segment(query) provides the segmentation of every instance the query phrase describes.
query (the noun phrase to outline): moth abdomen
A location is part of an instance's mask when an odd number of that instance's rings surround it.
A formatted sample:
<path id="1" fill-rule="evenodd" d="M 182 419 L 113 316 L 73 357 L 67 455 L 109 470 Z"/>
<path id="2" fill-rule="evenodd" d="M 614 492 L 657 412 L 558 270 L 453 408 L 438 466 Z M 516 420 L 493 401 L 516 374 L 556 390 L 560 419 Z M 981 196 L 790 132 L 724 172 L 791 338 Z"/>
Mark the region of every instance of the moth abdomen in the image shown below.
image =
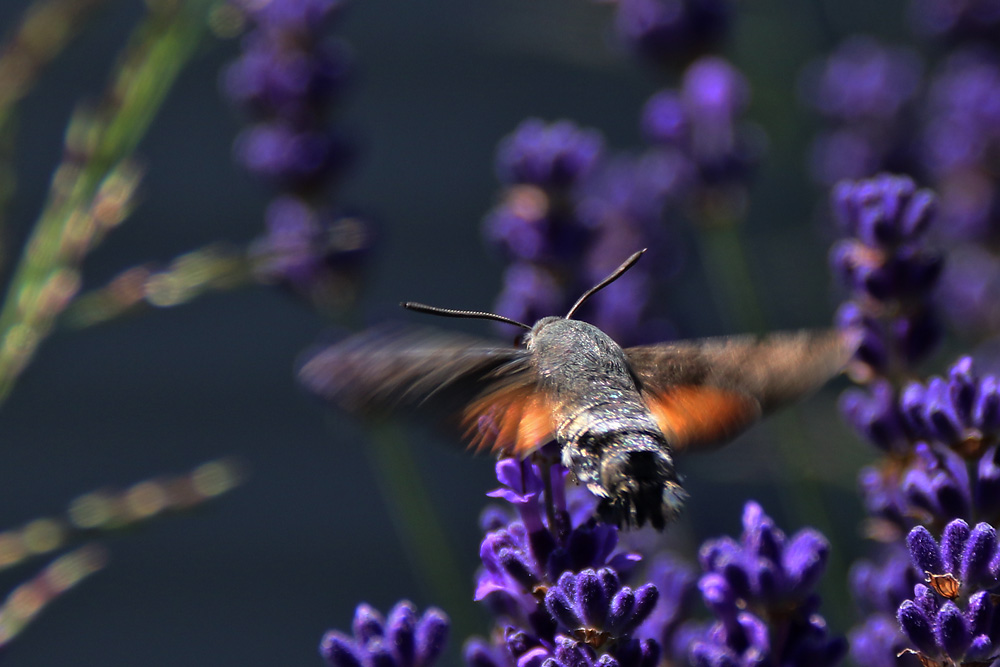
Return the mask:
<path id="1" fill-rule="evenodd" d="M 660 433 L 636 430 L 625 430 L 604 434 L 598 468 L 600 484 L 605 493 L 598 508 L 605 519 L 624 526 L 641 526 L 647 522 L 660 530 L 679 515 L 686 496 L 680 484 L 669 447 Z"/>
<path id="2" fill-rule="evenodd" d="M 640 526 L 648 522 L 659 530 L 679 514 L 686 495 L 680 485 L 675 469 L 670 445 L 649 414 L 641 405 L 626 401 L 619 404 L 604 404 L 582 411 L 573 419 L 567 420 L 557 432 L 557 438 L 563 446 L 563 464 L 577 473 L 578 480 L 601 498 L 600 511 L 605 518 L 619 525 Z"/>

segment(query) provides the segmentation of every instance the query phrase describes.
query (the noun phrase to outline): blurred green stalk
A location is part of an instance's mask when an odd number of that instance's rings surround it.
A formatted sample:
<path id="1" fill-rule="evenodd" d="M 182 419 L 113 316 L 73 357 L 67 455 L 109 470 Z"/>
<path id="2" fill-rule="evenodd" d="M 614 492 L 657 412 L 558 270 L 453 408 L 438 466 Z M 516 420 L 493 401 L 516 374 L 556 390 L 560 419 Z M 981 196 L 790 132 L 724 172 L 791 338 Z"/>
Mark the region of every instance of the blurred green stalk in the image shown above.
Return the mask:
<path id="1" fill-rule="evenodd" d="M 129 212 L 139 178 L 137 168 L 128 161 L 204 32 L 209 5 L 207 0 L 175 1 L 147 2 L 150 12 L 131 37 L 101 104 L 95 109 L 79 108 L 71 119 L 66 135 L 64 160 L 55 171 L 45 207 L 36 222 L 8 286 L 0 313 L 0 402 L 5 400 L 42 339 L 49 333 L 56 317 L 63 311 L 80 287 L 79 267 L 83 258 L 110 228 L 119 224 Z"/>

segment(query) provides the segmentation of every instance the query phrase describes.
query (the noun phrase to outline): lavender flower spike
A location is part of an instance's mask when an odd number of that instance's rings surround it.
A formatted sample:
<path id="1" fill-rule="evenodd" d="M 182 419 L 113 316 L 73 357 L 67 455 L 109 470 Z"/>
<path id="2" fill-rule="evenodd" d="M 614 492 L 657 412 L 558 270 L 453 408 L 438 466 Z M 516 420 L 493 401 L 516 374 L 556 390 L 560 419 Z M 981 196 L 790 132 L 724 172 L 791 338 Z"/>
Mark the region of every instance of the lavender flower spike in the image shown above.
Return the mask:
<path id="1" fill-rule="evenodd" d="M 567 571 L 559 579 L 556 585 L 545 593 L 545 606 L 563 628 L 578 639 L 599 646 L 608 640 L 626 637 L 648 617 L 657 601 L 658 591 L 651 583 L 634 590 L 628 587 L 622 587 L 617 574 L 608 567 L 598 570 L 588 569 L 576 574 Z"/>
<path id="2" fill-rule="evenodd" d="M 698 584 L 705 602 L 718 619 L 703 637 L 693 643 L 690 654 L 691 661 L 700 667 L 724 667 L 743 665 L 778 664 L 788 666 L 814 667 L 837 664 L 848 648 L 844 639 L 828 637 L 825 622 L 818 613 L 819 599 L 813 590 L 825 565 L 829 544 L 817 530 L 804 529 L 789 540 L 758 504 L 751 501 L 745 507 L 743 518 L 744 531 L 739 541 L 726 537 L 706 542 L 701 548 L 700 559 L 705 573 Z"/>
<path id="3" fill-rule="evenodd" d="M 435 664 L 443 651 L 447 638 L 449 626 L 449 619 L 440 609 L 429 608 L 422 616 L 418 616 L 416 607 L 407 600 L 396 603 L 386 620 L 373 608 L 366 604 L 359 605 L 356 611 L 353 626 L 353 637 L 335 630 L 325 633 L 320 645 L 320 652 L 330 667 L 429 667 Z"/>

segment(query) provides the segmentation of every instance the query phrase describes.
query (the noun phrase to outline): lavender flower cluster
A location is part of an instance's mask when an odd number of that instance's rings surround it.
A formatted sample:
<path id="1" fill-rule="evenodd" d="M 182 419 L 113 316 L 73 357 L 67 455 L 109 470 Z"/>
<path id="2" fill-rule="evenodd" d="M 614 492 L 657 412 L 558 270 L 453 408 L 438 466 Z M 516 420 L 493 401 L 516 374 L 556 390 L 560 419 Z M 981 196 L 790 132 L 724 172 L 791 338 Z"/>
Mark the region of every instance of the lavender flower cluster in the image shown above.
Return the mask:
<path id="1" fill-rule="evenodd" d="M 1000 294 L 1000 257 L 996 254 L 997 214 L 1000 209 L 1000 182 L 994 164 L 1000 141 L 1000 51 L 997 39 L 1000 13 L 992 0 L 956 3 L 933 0 L 911 0 L 910 19 L 920 38 L 939 47 L 941 56 L 931 63 L 924 63 L 913 48 L 888 46 L 870 37 L 850 37 L 827 59 L 807 69 L 802 85 L 805 101 L 821 113 L 829 125 L 814 142 L 811 168 L 817 180 L 829 186 L 844 178 L 867 178 L 883 170 L 905 173 L 930 185 L 938 194 L 939 221 L 933 232 L 955 259 L 944 273 L 936 302 L 955 330 L 976 343 L 995 338 L 1000 331 L 1000 320 L 990 305 Z"/>
<path id="2" fill-rule="evenodd" d="M 648 667 L 689 662 L 700 667 L 766 664 L 823 666 L 836 664 L 846 651 L 846 641 L 829 635 L 814 590 L 826 564 L 829 545 L 821 534 L 808 528 L 788 539 L 756 502 L 747 503 L 743 519 L 744 531 L 739 541 L 724 537 L 706 542 L 700 556 L 703 573 L 697 585 L 714 622 L 696 621 L 691 605 L 696 579 L 690 568 L 652 545 L 653 565 L 642 568 L 643 555 L 619 549 L 618 527 L 598 522 L 592 497 L 567 486 L 567 470 L 545 455 L 526 460 L 502 459 L 495 468 L 501 487 L 487 495 L 506 501 L 508 507 L 485 510 L 482 521 L 486 533 L 480 549 L 483 566 L 477 578 L 475 598 L 490 607 L 497 624 L 488 639 L 471 638 L 464 647 L 465 662 L 471 667 Z M 333 630 L 321 642 L 321 652 L 331 665 L 430 665 L 439 653 L 444 621 L 442 613 L 429 609 L 419 622 L 411 604 L 399 603 L 385 623 L 367 604 L 357 607 L 353 638 Z"/>
<path id="3" fill-rule="evenodd" d="M 962 357 L 941 377 L 914 379 L 916 367 L 936 344 L 942 332 L 930 294 L 942 270 L 942 255 L 923 244 L 935 206 L 931 192 L 918 190 L 911 179 L 882 175 L 865 181 L 840 183 L 834 190 L 834 208 L 849 238 L 834 245 L 830 261 L 851 295 L 837 315 L 842 327 L 860 331 L 861 341 L 854 367 L 854 377 L 868 387 L 845 392 L 841 405 L 848 422 L 886 455 L 880 462 L 861 471 L 858 481 L 870 518 L 870 535 L 883 543 L 880 563 L 857 563 L 852 574 L 854 593 L 868 618 L 852 632 L 852 651 L 859 663 L 891 665 L 901 653 L 914 653 L 923 664 L 987 664 L 996 658 L 992 591 L 998 570 L 996 531 L 987 521 L 997 521 L 998 488 L 994 482 L 998 412 L 997 381 L 993 375 L 978 376 L 972 358 Z M 900 538 L 908 532 L 909 564 Z M 943 531 L 940 546 L 929 531 Z M 968 521 L 982 521 L 970 530 Z"/>
<path id="4" fill-rule="evenodd" d="M 328 25 L 345 9 L 343 0 L 287 0 L 261 3 L 248 0 L 232 0 L 253 26 L 243 39 L 243 54 L 223 72 L 222 82 L 225 93 L 251 117 L 253 123 L 238 136 L 234 149 L 238 162 L 252 174 L 279 190 L 265 212 L 266 232 L 251 249 L 260 280 L 279 284 L 324 309 L 349 300 L 359 262 L 369 251 L 374 237 L 370 221 L 332 206 L 327 200 L 331 186 L 352 160 L 354 150 L 344 135 L 328 125 L 331 106 L 343 96 L 355 67 L 347 44 L 328 38 Z"/>

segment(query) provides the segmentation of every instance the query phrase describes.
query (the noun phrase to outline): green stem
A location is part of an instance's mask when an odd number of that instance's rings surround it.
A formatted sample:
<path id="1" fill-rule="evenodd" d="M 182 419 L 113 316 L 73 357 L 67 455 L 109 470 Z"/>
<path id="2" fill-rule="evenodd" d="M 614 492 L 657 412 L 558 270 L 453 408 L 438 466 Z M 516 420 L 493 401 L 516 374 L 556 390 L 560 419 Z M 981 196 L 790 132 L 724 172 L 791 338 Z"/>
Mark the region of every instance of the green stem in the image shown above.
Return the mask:
<path id="1" fill-rule="evenodd" d="M 105 229 L 95 222 L 93 208 L 100 189 L 114 179 L 126 177 L 128 159 L 147 130 L 185 63 L 189 60 L 205 29 L 206 2 L 199 0 L 182 3 L 150 3 L 151 13 L 135 30 L 117 68 L 103 104 L 96 112 L 78 110 L 67 129 L 66 158 L 54 173 L 46 206 L 37 220 L 9 284 L 0 313 L 0 402 L 5 401 L 21 372 L 79 285 L 78 266 Z"/>
<path id="2" fill-rule="evenodd" d="M 421 479 L 409 444 L 397 425 L 378 425 L 371 429 L 372 436 L 369 448 L 382 495 L 388 504 L 397 534 L 403 542 L 414 572 L 422 578 L 435 604 L 447 611 L 452 619 L 452 637 L 467 637 L 478 630 L 473 620 L 480 616 L 472 603 L 472 597 L 469 593 L 470 583 L 463 578 L 445 529 Z"/>

